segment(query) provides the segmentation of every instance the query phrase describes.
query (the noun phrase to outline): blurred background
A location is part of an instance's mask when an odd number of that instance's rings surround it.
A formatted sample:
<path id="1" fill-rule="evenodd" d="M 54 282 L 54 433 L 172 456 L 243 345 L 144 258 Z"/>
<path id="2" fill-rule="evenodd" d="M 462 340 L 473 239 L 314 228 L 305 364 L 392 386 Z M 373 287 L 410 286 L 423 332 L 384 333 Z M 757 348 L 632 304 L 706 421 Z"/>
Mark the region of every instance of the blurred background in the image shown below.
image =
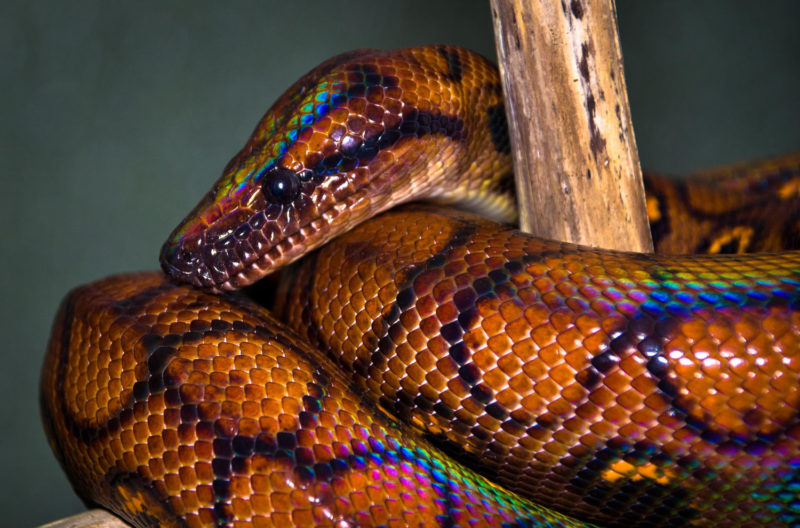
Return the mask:
<path id="1" fill-rule="evenodd" d="M 475 0 L 242 2 L 5 1 L 0 6 L 0 167 L 3 234 L 0 241 L 3 268 L 0 277 L 0 391 L 0 505 L 4 526 L 33 526 L 83 509 L 46 444 L 38 415 L 38 374 L 52 318 L 62 296 L 73 286 L 116 272 L 157 267 L 157 252 L 166 235 L 208 189 L 274 99 L 300 75 L 331 55 L 358 47 L 396 48 L 436 42 L 471 47 L 496 61 L 488 2 Z M 616 0 L 635 132 L 643 167 L 673 173 L 800 149 L 800 3 L 789 1 Z"/>

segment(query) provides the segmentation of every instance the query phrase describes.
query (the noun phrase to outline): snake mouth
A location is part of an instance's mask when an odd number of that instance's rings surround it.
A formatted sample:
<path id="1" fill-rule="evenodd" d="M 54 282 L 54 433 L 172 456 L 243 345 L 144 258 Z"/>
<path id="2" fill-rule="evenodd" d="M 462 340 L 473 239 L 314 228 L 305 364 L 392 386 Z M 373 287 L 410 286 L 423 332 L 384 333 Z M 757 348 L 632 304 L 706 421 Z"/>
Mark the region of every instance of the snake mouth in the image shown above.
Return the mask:
<path id="1" fill-rule="evenodd" d="M 371 214 L 388 207 L 386 199 L 368 198 L 367 189 L 361 188 L 340 201 L 326 201 L 325 206 L 310 206 L 304 212 L 295 207 L 285 208 L 271 205 L 262 210 L 255 210 L 239 207 L 222 216 L 219 209 L 210 213 L 205 200 L 175 229 L 162 248 L 160 258 L 162 269 L 174 280 L 217 292 L 235 290 L 251 284 L 308 253 L 342 232 L 348 230 Z"/>
<path id="2" fill-rule="evenodd" d="M 284 232 L 272 222 L 267 221 L 265 213 L 240 210 L 235 210 L 200 231 L 172 235 L 162 249 L 160 259 L 163 270 L 174 280 L 217 292 L 237 289 L 252 283 L 268 274 L 285 260 L 282 256 L 286 245 L 283 241 L 295 237 L 297 229 L 291 229 Z M 182 231 L 180 227 L 175 232 Z"/>

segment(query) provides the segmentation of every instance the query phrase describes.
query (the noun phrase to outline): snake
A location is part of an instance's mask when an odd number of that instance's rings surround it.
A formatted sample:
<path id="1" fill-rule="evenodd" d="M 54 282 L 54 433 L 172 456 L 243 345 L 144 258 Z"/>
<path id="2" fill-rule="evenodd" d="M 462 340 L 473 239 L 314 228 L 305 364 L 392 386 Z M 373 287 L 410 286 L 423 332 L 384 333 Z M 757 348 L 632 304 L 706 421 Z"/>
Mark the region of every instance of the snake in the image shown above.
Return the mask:
<path id="1" fill-rule="evenodd" d="M 646 173 L 647 210 L 658 254 L 625 253 L 544 240 L 516 230 L 510 143 L 499 76 L 492 62 L 463 48 L 439 45 L 388 51 L 358 50 L 329 59 L 301 78 L 274 103 L 218 180 L 168 238 L 160 253 L 162 271 L 116 275 L 76 288 L 65 297 L 55 318 L 40 381 L 41 414 L 50 446 L 80 498 L 110 510 L 134 526 L 387 526 L 497 527 L 690 526 L 800 526 L 800 251 L 800 154 L 697 173 L 690 181 Z M 257 300 L 265 291 L 278 297 L 271 311 Z"/>

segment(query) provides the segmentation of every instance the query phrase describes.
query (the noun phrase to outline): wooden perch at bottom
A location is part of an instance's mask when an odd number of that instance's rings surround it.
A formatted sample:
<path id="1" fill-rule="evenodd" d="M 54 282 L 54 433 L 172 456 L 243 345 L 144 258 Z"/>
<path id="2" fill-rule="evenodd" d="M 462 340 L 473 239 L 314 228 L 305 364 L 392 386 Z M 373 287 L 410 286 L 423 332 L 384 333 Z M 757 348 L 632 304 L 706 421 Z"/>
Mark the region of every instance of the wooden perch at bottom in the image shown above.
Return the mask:
<path id="1" fill-rule="evenodd" d="M 39 526 L 39 528 L 131 528 L 130 525 L 105 510 L 94 509 L 85 512 L 61 519 Z"/>

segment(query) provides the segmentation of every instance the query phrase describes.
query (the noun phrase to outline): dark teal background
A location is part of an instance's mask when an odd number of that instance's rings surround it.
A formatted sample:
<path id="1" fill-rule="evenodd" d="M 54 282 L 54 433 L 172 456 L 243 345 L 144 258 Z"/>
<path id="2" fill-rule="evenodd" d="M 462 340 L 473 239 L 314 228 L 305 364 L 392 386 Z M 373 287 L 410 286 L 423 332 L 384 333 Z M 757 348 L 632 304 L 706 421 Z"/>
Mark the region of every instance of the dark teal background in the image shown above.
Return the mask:
<path id="1" fill-rule="evenodd" d="M 327 56 L 357 47 L 393 48 L 429 43 L 465 45 L 494 58 L 488 3 L 478 0 L 382 2 L 372 1 L 263 2 L 4 2 L 0 8 L 0 174 L 2 178 L 2 288 L 0 301 L 0 388 L 0 525 L 29 527 L 82 509 L 53 458 L 41 432 L 37 402 L 38 371 L 53 315 L 63 294 L 73 286 L 115 272 L 156 267 L 157 250 L 169 231 L 201 196 L 246 139 L 258 119 L 284 88 Z M 674 172 L 800 149 L 800 30 L 800 3 L 788 1 L 617 1 L 634 126 L 644 167 Z"/>

